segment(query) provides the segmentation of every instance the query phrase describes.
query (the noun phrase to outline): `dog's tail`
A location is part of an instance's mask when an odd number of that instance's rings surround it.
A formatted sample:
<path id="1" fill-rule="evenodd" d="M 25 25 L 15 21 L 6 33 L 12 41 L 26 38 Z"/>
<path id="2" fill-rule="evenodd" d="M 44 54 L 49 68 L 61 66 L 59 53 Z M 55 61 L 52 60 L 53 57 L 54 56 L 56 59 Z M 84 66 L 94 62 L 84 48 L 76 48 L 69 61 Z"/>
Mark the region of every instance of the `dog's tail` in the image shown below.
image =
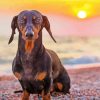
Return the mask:
<path id="1" fill-rule="evenodd" d="M 22 93 L 24 91 L 22 90 L 17 90 L 19 91 L 14 91 L 14 93 Z"/>

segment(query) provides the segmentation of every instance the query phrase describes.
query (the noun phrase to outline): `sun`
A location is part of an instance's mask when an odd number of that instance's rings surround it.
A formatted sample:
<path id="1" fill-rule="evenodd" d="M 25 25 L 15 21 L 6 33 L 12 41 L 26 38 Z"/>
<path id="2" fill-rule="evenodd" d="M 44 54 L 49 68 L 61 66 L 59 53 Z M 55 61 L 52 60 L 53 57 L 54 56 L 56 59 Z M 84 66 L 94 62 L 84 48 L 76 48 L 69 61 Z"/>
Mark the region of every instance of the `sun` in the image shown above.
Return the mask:
<path id="1" fill-rule="evenodd" d="M 86 11 L 79 11 L 77 14 L 78 18 L 84 19 L 88 16 L 87 15 Z"/>

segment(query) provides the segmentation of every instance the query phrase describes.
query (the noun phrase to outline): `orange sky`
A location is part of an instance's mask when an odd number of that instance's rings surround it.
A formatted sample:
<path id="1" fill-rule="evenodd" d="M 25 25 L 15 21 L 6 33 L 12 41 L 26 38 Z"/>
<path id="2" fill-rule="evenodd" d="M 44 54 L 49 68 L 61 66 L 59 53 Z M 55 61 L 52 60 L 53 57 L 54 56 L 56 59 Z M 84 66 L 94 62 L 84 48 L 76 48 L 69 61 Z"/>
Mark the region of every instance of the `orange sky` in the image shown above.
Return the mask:
<path id="1" fill-rule="evenodd" d="M 0 34 L 9 34 L 11 30 L 10 28 L 10 24 L 13 16 L 19 13 L 20 11 L 28 9 L 34 9 L 38 10 L 44 14 L 47 15 L 50 20 L 51 25 L 53 33 L 57 35 L 72 34 L 85 35 L 89 34 L 90 35 L 99 35 L 100 33 L 100 0 L 1 0 L 0 3 L 0 13 L 1 11 L 0 18 L 0 23 L 1 23 L 0 27 L 3 27 L 0 30 Z M 86 18 L 82 19 L 81 19 L 77 16 L 79 11 L 84 11 L 86 14 Z M 63 26 L 64 24 L 64 28 Z"/>
<path id="2" fill-rule="evenodd" d="M 13 13 L 18 12 L 21 10 L 26 9 L 36 9 L 45 13 L 54 13 L 67 15 L 72 16 L 76 16 L 77 11 L 82 10 L 82 9 L 86 11 L 89 17 L 94 16 L 99 16 L 100 14 L 100 0 L 1 0 L 0 3 L 0 12 L 1 10 L 4 14 L 6 10 L 6 13 L 9 12 Z"/>

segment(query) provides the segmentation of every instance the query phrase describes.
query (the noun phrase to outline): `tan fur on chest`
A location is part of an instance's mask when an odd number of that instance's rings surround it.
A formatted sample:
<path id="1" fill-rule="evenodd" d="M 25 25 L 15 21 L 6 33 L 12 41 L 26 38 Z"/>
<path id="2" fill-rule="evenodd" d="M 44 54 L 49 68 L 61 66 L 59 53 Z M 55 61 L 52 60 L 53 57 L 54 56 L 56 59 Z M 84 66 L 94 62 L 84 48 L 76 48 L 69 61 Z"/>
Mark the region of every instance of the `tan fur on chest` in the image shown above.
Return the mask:
<path id="1" fill-rule="evenodd" d="M 46 77 L 47 73 L 45 72 L 40 72 L 36 74 L 35 79 L 36 80 L 40 80 L 41 81 Z"/>

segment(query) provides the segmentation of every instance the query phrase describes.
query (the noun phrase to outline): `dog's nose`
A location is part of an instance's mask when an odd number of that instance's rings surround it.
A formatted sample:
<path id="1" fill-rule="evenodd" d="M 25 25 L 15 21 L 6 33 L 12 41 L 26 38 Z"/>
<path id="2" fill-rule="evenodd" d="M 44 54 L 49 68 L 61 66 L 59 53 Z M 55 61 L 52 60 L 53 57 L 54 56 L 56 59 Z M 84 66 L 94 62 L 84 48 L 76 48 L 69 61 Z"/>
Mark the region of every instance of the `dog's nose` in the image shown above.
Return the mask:
<path id="1" fill-rule="evenodd" d="M 33 37 L 33 33 L 26 33 L 26 37 L 28 38 L 32 38 Z"/>

